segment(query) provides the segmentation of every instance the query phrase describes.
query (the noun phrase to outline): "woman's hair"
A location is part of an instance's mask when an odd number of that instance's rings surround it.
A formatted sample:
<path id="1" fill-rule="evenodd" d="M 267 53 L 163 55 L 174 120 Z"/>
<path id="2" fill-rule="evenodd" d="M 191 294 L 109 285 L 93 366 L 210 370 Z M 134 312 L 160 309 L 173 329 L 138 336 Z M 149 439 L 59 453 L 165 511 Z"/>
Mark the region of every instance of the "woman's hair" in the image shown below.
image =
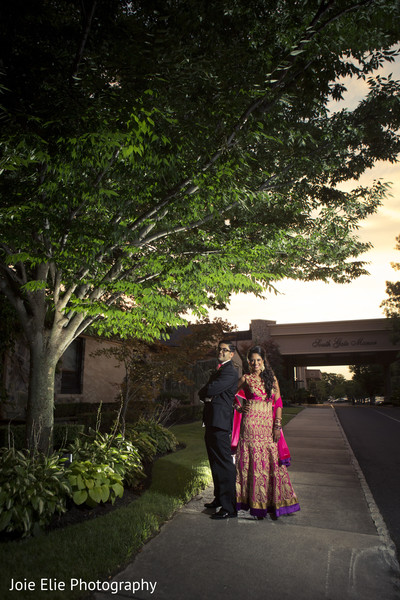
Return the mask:
<path id="1" fill-rule="evenodd" d="M 273 389 L 275 380 L 275 376 L 273 371 L 269 364 L 267 357 L 266 352 L 261 346 L 256 345 L 249 350 L 247 356 L 248 360 L 250 359 L 251 355 L 256 354 L 260 355 L 264 363 L 264 370 L 260 374 L 261 379 L 264 384 L 265 390 L 268 397 L 270 397 Z"/>

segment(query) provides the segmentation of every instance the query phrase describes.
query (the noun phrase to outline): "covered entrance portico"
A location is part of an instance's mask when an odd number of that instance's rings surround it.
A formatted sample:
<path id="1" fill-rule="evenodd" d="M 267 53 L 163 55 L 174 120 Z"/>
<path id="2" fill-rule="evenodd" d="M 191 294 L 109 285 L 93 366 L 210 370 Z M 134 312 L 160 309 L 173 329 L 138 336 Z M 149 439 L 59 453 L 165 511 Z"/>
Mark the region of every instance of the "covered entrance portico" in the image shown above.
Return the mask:
<path id="1" fill-rule="evenodd" d="M 252 341 L 259 343 L 271 339 L 277 344 L 284 362 L 286 378 L 294 381 L 294 368 L 299 367 L 322 366 L 333 365 L 382 364 L 384 368 L 385 397 L 389 397 L 391 393 L 390 384 L 390 364 L 396 360 L 400 346 L 393 343 L 390 323 L 386 318 L 348 321 L 338 321 L 307 323 L 279 324 L 273 321 L 259 320 L 252 320 L 250 328 Z"/>

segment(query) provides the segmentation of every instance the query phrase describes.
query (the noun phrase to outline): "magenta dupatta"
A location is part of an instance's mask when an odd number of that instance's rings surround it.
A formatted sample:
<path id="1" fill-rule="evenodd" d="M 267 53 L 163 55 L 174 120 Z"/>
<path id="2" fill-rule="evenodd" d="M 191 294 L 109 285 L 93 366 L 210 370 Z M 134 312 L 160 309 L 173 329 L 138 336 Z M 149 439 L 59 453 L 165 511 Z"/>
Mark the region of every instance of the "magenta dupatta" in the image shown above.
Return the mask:
<path id="1" fill-rule="evenodd" d="M 236 453 L 238 443 L 240 434 L 240 429 L 242 414 L 235 410 L 234 413 L 232 434 L 231 443 L 231 449 L 232 455 Z M 278 444 L 277 443 L 280 464 L 287 466 L 290 466 L 291 459 L 290 452 L 284 437 L 283 430 L 281 430 L 281 435 Z M 274 395 L 272 395 L 273 409 L 273 421 L 275 422 L 277 407 L 283 407 L 281 396 L 276 400 Z M 240 399 L 246 399 L 245 391 L 240 390 L 236 395 L 236 399 L 240 406 L 242 405 Z"/>

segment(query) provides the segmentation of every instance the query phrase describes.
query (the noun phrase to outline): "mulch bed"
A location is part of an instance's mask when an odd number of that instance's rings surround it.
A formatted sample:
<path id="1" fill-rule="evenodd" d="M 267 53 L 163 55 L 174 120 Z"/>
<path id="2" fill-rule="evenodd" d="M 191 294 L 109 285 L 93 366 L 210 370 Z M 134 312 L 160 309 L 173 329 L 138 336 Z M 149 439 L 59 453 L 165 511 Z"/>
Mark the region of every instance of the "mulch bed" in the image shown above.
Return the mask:
<path id="1" fill-rule="evenodd" d="M 146 488 L 145 487 L 141 490 L 125 488 L 122 498 L 117 498 L 113 504 L 110 502 L 100 504 L 92 508 L 85 505 L 78 506 L 72 503 L 65 514 L 55 515 L 51 523 L 47 526 L 46 531 L 63 528 L 67 526 L 76 524 L 103 516 L 115 510 L 128 505 L 139 497 L 143 491 L 151 484 L 146 481 Z"/>
<path id="2" fill-rule="evenodd" d="M 54 516 L 50 524 L 46 527 L 46 531 L 50 531 L 79 523 L 103 516 L 115 510 L 128 505 L 139 497 L 150 486 L 152 479 L 152 469 L 154 462 L 150 462 L 144 466 L 145 478 L 137 488 L 124 488 L 124 492 L 122 498 L 117 497 L 113 505 L 111 502 L 101 503 L 92 508 L 84 504 L 79 506 L 74 504 L 72 500 L 69 501 L 68 509 L 66 513 L 60 515 L 58 514 Z"/>

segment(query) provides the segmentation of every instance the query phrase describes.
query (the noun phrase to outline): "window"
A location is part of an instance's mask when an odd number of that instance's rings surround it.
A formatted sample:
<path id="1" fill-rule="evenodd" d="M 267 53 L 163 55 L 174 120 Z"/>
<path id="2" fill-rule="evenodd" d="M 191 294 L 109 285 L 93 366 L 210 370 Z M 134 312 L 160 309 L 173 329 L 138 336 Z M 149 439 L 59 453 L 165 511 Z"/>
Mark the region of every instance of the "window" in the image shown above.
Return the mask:
<path id="1" fill-rule="evenodd" d="M 61 394 L 82 394 L 83 359 L 84 349 L 84 338 L 76 338 L 71 344 L 64 353 L 62 357 L 61 386 Z"/>

